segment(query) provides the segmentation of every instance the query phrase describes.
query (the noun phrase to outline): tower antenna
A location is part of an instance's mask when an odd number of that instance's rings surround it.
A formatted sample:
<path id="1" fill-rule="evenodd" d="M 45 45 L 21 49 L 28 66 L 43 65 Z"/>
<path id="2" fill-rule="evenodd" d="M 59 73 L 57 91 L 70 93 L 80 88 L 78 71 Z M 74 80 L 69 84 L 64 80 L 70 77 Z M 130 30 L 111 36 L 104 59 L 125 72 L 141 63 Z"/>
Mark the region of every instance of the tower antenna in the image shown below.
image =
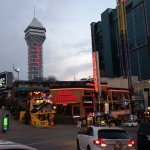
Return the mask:
<path id="1" fill-rule="evenodd" d="M 34 7 L 34 19 L 35 17 L 35 5 Z"/>

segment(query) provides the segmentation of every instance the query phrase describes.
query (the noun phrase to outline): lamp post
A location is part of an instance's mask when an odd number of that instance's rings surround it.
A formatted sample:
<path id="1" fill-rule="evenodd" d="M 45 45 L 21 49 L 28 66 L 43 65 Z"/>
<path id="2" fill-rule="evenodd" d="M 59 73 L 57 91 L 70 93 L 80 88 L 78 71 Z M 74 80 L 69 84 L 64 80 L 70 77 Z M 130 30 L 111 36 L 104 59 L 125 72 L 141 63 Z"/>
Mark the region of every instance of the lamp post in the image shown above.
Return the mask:
<path id="1" fill-rule="evenodd" d="M 19 68 L 15 69 L 14 67 L 14 63 L 13 66 L 14 71 L 18 73 L 18 81 L 19 79 L 19 72 L 22 70 Z"/>

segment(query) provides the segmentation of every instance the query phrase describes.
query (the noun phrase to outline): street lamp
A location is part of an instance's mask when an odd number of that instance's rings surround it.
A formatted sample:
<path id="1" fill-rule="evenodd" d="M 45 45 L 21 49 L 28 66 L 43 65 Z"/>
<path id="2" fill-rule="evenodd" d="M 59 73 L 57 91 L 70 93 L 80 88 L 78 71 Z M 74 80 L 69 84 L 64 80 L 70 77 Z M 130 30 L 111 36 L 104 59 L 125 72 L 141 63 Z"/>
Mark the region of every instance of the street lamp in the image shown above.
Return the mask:
<path id="1" fill-rule="evenodd" d="M 15 69 L 14 67 L 14 63 L 13 66 L 14 71 L 18 73 L 18 81 L 19 79 L 19 72 L 22 70 L 19 68 Z"/>

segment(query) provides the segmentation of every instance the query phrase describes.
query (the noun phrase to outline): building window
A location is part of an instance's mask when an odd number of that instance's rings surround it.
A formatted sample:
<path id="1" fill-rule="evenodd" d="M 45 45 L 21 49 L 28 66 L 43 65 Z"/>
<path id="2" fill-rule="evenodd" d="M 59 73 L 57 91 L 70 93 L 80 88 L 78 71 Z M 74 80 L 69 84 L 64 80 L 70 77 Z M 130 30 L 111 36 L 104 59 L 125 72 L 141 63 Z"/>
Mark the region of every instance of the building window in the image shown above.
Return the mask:
<path id="1" fill-rule="evenodd" d="M 74 105 L 73 110 L 74 115 L 80 115 L 80 107 L 79 106 L 75 106 Z"/>

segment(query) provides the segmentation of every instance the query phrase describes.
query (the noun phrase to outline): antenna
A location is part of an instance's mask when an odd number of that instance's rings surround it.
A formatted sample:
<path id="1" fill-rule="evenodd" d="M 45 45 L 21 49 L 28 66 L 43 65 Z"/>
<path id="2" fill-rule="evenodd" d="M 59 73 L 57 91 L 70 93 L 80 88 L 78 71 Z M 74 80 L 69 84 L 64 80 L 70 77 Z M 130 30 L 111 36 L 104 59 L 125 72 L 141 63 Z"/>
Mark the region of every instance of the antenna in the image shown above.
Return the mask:
<path id="1" fill-rule="evenodd" d="M 34 19 L 35 17 L 35 5 L 34 7 Z"/>

